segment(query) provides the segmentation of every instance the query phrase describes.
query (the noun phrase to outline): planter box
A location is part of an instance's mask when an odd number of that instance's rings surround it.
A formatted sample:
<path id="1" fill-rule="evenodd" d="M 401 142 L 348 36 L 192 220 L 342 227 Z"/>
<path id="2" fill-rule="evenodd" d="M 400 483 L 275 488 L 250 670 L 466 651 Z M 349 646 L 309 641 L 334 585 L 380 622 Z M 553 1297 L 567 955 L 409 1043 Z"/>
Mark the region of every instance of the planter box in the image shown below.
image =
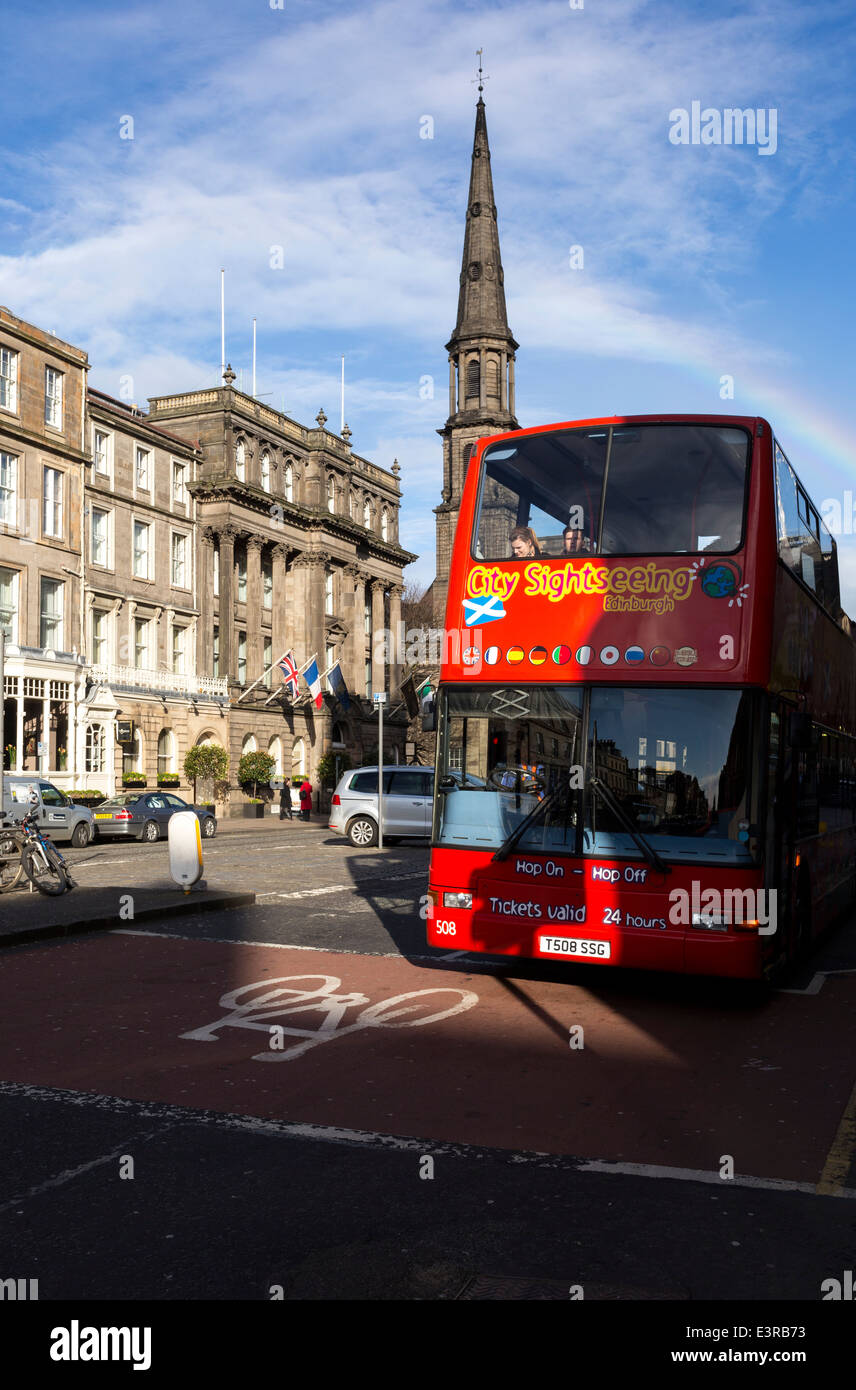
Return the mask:
<path id="1" fill-rule="evenodd" d="M 241 814 L 243 818 L 263 818 L 265 810 L 265 802 L 258 804 L 243 804 L 240 809 Z"/>

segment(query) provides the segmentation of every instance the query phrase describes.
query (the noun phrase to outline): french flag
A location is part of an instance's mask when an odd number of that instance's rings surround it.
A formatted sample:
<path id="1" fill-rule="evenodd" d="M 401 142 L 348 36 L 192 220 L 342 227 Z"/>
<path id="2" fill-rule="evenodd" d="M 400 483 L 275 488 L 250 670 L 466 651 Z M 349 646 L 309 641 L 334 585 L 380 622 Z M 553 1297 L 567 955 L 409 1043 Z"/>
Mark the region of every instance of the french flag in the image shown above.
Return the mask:
<path id="1" fill-rule="evenodd" d="M 302 674 L 312 696 L 316 707 L 320 709 L 323 704 L 323 700 L 321 688 L 321 681 L 316 656 L 313 657 L 302 670 Z"/>

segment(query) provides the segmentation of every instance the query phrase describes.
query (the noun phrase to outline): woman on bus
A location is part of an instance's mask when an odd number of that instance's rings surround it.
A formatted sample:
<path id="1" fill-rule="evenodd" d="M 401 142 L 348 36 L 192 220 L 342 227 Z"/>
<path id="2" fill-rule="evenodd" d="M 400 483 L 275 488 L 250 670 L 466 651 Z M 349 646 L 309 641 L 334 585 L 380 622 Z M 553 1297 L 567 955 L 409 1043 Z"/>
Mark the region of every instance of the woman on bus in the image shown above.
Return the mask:
<path id="1" fill-rule="evenodd" d="M 520 526 L 513 529 L 510 534 L 510 545 L 513 558 L 535 558 L 540 557 L 541 551 L 539 543 L 532 528 Z"/>

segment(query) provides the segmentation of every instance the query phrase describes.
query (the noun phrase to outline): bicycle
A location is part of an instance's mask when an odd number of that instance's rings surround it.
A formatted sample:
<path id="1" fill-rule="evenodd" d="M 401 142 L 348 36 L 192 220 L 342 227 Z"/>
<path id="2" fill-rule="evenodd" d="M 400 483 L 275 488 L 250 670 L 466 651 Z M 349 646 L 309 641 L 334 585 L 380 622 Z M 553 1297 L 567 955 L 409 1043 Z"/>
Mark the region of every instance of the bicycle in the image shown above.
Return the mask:
<path id="1" fill-rule="evenodd" d="M 9 891 L 16 887 L 24 876 L 24 868 L 21 859 L 21 843 L 17 831 L 17 824 L 5 825 L 0 828 L 0 892 Z"/>
<path id="2" fill-rule="evenodd" d="M 39 830 L 36 823 L 38 811 L 33 808 L 21 821 L 15 830 L 5 830 L 0 838 L 0 856 L 11 840 L 21 850 L 18 871 L 14 874 L 7 858 L 0 868 L 0 885 L 4 890 L 15 886 L 20 881 L 21 873 L 25 874 L 38 891 L 46 895 L 57 896 L 74 888 L 76 884 L 72 878 L 65 860 L 53 842 Z"/>

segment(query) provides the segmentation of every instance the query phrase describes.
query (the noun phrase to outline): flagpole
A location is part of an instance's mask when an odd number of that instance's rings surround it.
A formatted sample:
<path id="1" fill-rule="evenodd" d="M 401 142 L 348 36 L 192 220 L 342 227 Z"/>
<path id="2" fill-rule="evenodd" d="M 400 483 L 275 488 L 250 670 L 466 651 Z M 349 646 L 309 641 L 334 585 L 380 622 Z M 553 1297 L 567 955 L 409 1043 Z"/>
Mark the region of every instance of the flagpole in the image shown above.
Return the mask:
<path id="1" fill-rule="evenodd" d="M 238 697 L 236 703 L 238 703 L 256 687 L 264 681 L 267 675 L 277 668 L 287 653 L 287 651 L 281 655 L 278 661 L 274 662 L 271 666 Z"/>
<path id="2" fill-rule="evenodd" d="M 344 428 L 345 421 L 344 404 L 345 380 L 345 358 L 342 354 L 341 363 L 341 412 L 340 435 Z"/>
<path id="3" fill-rule="evenodd" d="M 254 316 L 253 321 L 253 341 L 252 364 L 252 393 L 254 399 L 256 396 L 256 319 Z"/>
<path id="4" fill-rule="evenodd" d="M 225 371 L 226 362 L 225 357 L 225 288 L 224 284 L 225 270 L 221 267 L 220 277 L 221 281 L 220 286 L 221 330 L 221 382 L 218 384 L 222 384 L 222 378 Z"/>

